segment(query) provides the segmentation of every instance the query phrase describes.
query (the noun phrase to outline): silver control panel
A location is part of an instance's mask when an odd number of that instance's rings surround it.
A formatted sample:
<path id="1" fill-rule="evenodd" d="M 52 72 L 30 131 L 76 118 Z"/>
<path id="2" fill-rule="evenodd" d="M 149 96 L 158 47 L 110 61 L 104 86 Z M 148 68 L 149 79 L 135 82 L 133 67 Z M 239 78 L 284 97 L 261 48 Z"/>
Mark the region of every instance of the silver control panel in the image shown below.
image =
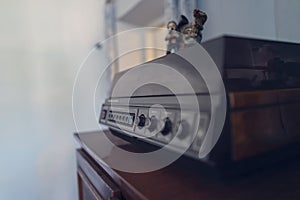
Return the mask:
<path id="1" fill-rule="evenodd" d="M 209 115 L 206 113 L 198 113 L 192 110 L 166 109 L 159 107 L 132 106 L 128 110 L 128 107 L 103 105 L 101 112 L 99 121 L 100 123 L 108 126 L 113 129 L 130 136 L 139 138 L 143 140 L 160 146 L 164 146 L 172 141 L 172 149 L 185 149 L 189 148 L 189 152 L 193 157 L 197 157 L 203 138 L 205 135 L 209 120 Z"/>

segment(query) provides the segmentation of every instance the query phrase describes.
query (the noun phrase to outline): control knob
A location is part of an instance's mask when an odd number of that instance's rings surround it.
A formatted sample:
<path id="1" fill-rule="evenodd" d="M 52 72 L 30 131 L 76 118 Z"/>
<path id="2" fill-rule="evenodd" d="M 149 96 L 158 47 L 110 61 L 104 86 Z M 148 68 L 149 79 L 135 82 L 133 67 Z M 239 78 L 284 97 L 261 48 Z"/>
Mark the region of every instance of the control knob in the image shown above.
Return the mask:
<path id="1" fill-rule="evenodd" d="M 172 130 L 172 124 L 171 120 L 167 117 L 164 121 L 165 123 L 163 129 L 161 131 L 162 134 L 165 135 L 169 134 Z"/>
<path id="2" fill-rule="evenodd" d="M 154 116 L 153 115 L 150 119 L 150 124 L 148 128 L 149 131 L 152 132 L 155 130 L 156 130 L 156 129 L 158 125 L 158 119 Z"/>
<path id="3" fill-rule="evenodd" d="M 146 118 L 144 114 L 141 114 L 138 118 L 138 127 L 142 128 L 143 127 L 145 126 L 146 122 Z"/>

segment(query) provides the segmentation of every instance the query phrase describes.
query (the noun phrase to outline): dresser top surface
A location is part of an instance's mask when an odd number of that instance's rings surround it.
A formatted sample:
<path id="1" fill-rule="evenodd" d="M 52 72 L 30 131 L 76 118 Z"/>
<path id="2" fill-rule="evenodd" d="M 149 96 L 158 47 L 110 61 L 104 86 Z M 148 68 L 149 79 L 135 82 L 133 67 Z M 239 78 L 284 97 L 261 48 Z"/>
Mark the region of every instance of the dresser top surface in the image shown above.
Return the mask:
<path id="1" fill-rule="evenodd" d="M 116 170 L 108 166 L 108 162 L 121 165 L 126 165 L 126 160 L 119 157 L 114 154 L 114 148 L 121 148 L 128 151 L 135 152 L 147 152 L 156 149 L 152 146 L 145 143 L 126 140 L 109 133 L 109 130 L 104 133 L 99 132 L 79 133 L 74 136 L 80 144 L 83 150 L 89 154 L 95 162 L 105 170 L 114 180 L 120 186 L 125 185 L 140 198 L 151 199 L 208 199 L 252 199 L 256 198 L 269 199 L 295 199 L 300 197 L 300 161 L 280 163 L 265 168 L 229 178 L 215 177 L 216 169 L 211 169 L 203 165 L 198 161 L 182 157 L 170 165 L 157 171 L 145 173 L 129 173 Z M 109 151 L 104 152 L 102 143 L 107 138 L 116 145 Z"/>

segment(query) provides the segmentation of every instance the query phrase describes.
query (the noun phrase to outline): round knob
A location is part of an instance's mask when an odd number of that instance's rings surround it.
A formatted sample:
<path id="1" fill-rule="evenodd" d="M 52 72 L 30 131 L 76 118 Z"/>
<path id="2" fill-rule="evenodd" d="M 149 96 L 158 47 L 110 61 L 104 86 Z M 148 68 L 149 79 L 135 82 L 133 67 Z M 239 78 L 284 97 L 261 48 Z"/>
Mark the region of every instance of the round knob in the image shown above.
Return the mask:
<path id="1" fill-rule="evenodd" d="M 149 131 L 152 132 L 157 128 L 158 123 L 158 119 L 154 116 L 152 116 L 150 120 L 150 124 L 148 128 Z"/>
<path id="2" fill-rule="evenodd" d="M 168 117 L 164 120 L 165 122 L 164 126 L 161 132 L 164 136 L 165 135 L 169 134 L 172 130 L 172 122 L 171 121 Z"/>
<path id="3" fill-rule="evenodd" d="M 146 122 L 146 118 L 144 114 L 142 114 L 137 118 L 139 119 L 138 122 L 138 127 L 142 127 L 141 128 L 145 126 Z"/>

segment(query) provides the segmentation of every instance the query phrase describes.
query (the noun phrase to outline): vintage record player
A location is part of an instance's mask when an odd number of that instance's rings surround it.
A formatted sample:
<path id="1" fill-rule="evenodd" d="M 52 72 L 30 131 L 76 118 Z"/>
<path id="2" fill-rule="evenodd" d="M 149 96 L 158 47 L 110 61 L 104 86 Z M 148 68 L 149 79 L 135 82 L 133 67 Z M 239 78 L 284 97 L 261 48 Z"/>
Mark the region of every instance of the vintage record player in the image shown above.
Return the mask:
<path id="1" fill-rule="evenodd" d="M 113 132 L 142 140 L 161 147 L 173 140 L 173 144 L 170 150 L 175 151 L 187 147 L 186 155 L 213 165 L 221 165 L 248 160 L 284 151 L 300 143 L 300 45 L 293 43 L 235 37 L 224 36 L 203 43 L 202 45 L 214 60 L 221 74 L 225 88 L 227 102 L 225 123 L 220 137 L 210 153 L 204 158 L 199 158 L 199 151 L 204 144 L 208 125 L 211 121 L 211 102 L 207 87 L 201 76 L 195 73 L 188 62 L 175 54 L 170 54 L 134 68 L 145 68 L 153 64 L 164 64 L 174 69 L 185 76 L 195 90 L 201 112 L 191 109 L 187 105 L 181 106 L 177 97 L 184 98 L 188 103 L 190 96 L 184 89 L 177 93 L 165 87 L 154 83 L 139 87 L 131 95 L 125 92 L 120 95 L 108 98 L 102 107 L 99 122 L 109 127 Z M 123 88 L 135 85 L 138 78 L 127 78 L 127 84 Z M 113 88 L 126 72 L 117 73 L 114 80 Z M 166 77 L 167 82 L 174 85 L 179 84 L 171 77 Z M 194 137 L 189 133 L 196 130 L 198 134 Z M 148 75 L 140 74 L 140 78 Z M 178 85 L 179 88 L 184 86 Z"/>

